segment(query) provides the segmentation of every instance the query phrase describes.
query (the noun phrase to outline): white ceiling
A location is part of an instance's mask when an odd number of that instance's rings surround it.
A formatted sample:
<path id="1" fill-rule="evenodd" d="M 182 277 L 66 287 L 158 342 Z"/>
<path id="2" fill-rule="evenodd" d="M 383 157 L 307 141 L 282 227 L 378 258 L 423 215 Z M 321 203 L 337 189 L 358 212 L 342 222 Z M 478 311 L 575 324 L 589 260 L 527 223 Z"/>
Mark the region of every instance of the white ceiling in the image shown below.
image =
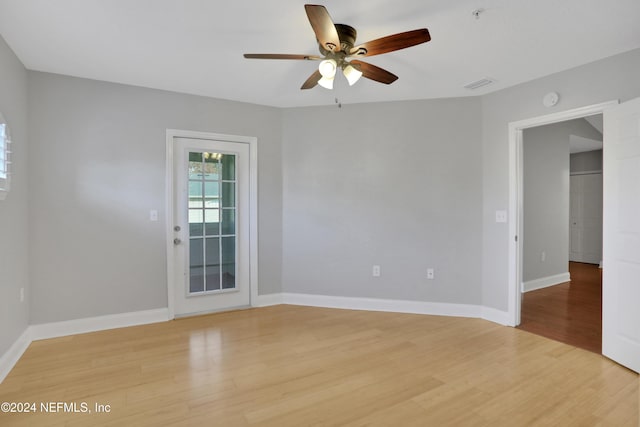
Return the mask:
<path id="1" fill-rule="evenodd" d="M 365 60 L 399 75 L 399 80 L 389 86 L 363 79 L 351 88 L 343 78 L 336 78 L 336 87 L 332 92 L 320 87 L 302 92 L 299 87 L 315 69 L 317 62 L 306 61 L 246 60 L 242 53 L 284 53 L 317 54 L 317 45 L 301 1 L 287 0 L 222 1 L 210 0 L 0 0 L 0 33 L 25 65 L 29 69 L 281 107 L 333 104 L 336 97 L 343 103 L 350 103 L 479 95 L 640 47 L 640 0 L 356 0 L 348 1 L 328 0 L 323 2 L 335 22 L 349 24 L 358 30 L 358 43 L 400 32 L 427 27 L 432 35 L 432 42 Z M 496 83 L 474 91 L 462 88 L 466 84 L 485 77 L 495 79 Z M 485 10 L 477 21 L 471 14 L 477 7 Z"/>
<path id="2" fill-rule="evenodd" d="M 584 152 L 599 150 L 603 149 L 603 140 L 596 140 L 588 138 L 578 136 L 571 134 L 569 138 L 569 142 L 570 154 L 574 154 Z"/>
<path id="3" fill-rule="evenodd" d="M 584 118 L 587 122 L 602 134 L 603 132 L 603 115 L 601 114 L 596 114 L 598 115 L 589 116 Z"/>

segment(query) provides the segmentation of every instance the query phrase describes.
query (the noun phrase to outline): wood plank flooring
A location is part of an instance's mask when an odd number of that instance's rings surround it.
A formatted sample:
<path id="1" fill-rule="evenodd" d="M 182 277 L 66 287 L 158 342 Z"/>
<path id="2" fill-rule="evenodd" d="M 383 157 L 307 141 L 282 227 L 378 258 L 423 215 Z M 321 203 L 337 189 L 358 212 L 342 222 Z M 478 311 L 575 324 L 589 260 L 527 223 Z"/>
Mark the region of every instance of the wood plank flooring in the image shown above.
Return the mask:
<path id="1" fill-rule="evenodd" d="M 86 403 L 92 413 L 0 413 L 0 425 L 5 426 L 462 426 L 638 426 L 638 375 L 597 354 L 513 328 L 501 326 L 486 320 L 279 305 L 34 342 L 0 387 L 0 402 L 49 402 Z M 110 405 L 110 413 L 96 413 L 95 404 Z"/>
<path id="2" fill-rule="evenodd" d="M 572 281 L 561 284 L 525 293 L 522 304 L 520 329 L 524 330 L 601 354 L 602 342 L 602 291 L 600 271 L 597 265 L 581 263 L 569 262 L 569 269 Z"/>

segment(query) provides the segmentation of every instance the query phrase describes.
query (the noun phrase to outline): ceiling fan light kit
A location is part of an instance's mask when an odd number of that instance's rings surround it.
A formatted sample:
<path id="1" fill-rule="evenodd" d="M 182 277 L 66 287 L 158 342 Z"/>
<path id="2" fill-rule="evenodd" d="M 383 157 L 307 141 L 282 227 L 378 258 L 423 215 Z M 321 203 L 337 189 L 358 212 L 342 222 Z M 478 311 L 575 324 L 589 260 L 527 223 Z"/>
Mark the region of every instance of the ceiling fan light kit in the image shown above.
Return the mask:
<path id="1" fill-rule="evenodd" d="M 333 78 L 322 77 L 319 81 L 318 79 L 318 84 L 323 87 L 330 90 L 333 89 L 334 78 L 332 77 Z"/>
<path id="2" fill-rule="evenodd" d="M 301 60 L 317 60 L 321 61 L 317 70 L 304 82 L 301 89 L 309 89 L 319 85 L 328 89 L 333 89 L 333 84 L 337 70 L 341 69 L 350 86 L 356 83 L 362 76 L 381 83 L 390 84 L 399 78 L 395 75 L 374 65 L 353 58 L 378 55 L 399 50 L 427 42 L 432 38 L 426 28 L 396 34 L 373 40 L 356 46 L 355 44 L 357 33 L 353 27 L 343 24 L 335 24 L 324 6 L 307 4 L 305 8 L 307 16 L 316 36 L 319 49 L 322 56 L 286 54 L 245 54 L 244 57 L 250 59 L 278 59 Z"/>
<path id="3" fill-rule="evenodd" d="M 349 84 L 351 86 L 357 82 L 363 74 L 360 70 L 358 70 L 355 66 L 351 64 L 347 64 L 343 69 L 343 73 Z"/>
<path id="4" fill-rule="evenodd" d="M 322 76 L 328 78 L 334 78 L 334 77 L 336 73 L 337 63 L 335 60 L 331 59 L 327 59 L 322 61 L 321 61 L 318 68 Z"/>
<path id="5" fill-rule="evenodd" d="M 333 89 L 333 84 L 337 68 L 337 64 L 335 60 L 331 59 L 326 59 L 320 62 L 318 69 L 322 77 L 318 82 L 319 85 L 328 89 Z"/>

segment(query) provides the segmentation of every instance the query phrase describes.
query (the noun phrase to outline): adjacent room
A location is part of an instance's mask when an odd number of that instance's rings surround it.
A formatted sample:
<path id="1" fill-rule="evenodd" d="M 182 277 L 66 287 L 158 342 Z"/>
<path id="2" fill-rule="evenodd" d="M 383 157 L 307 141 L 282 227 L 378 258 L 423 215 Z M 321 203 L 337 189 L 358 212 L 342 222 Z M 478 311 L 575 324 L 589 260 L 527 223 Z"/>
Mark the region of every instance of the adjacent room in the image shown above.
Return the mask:
<path id="1" fill-rule="evenodd" d="M 0 426 L 214 425 L 233 426 L 379 425 L 424 426 L 639 425 L 640 283 L 640 30 L 638 1 L 541 0 L 324 2 L 226 2 L 186 0 L 0 0 Z"/>
<path id="2" fill-rule="evenodd" d="M 519 328 L 599 353 L 602 351 L 602 240 L 603 184 L 602 180 L 603 116 L 599 114 L 543 126 L 526 129 L 523 136 L 523 293 L 522 319 Z"/>

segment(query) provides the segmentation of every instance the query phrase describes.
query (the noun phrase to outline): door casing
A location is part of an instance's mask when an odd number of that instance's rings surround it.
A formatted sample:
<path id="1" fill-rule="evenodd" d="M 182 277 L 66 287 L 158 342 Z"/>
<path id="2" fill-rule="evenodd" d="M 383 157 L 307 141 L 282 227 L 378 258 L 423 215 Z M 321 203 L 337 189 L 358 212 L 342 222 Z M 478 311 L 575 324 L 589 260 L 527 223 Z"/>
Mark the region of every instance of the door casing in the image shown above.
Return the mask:
<path id="1" fill-rule="evenodd" d="M 509 195 L 508 218 L 512 218 L 508 223 L 508 325 L 513 326 L 519 325 L 521 320 L 521 302 L 523 274 L 522 270 L 523 260 L 523 136 L 523 129 L 551 124 L 603 113 L 608 108 L 619 104 L 618 100 L 606 102 L 509 123 L 508 129 L 509 147 Z M 602 151 L 606 150 L 606 145 Z"/>

